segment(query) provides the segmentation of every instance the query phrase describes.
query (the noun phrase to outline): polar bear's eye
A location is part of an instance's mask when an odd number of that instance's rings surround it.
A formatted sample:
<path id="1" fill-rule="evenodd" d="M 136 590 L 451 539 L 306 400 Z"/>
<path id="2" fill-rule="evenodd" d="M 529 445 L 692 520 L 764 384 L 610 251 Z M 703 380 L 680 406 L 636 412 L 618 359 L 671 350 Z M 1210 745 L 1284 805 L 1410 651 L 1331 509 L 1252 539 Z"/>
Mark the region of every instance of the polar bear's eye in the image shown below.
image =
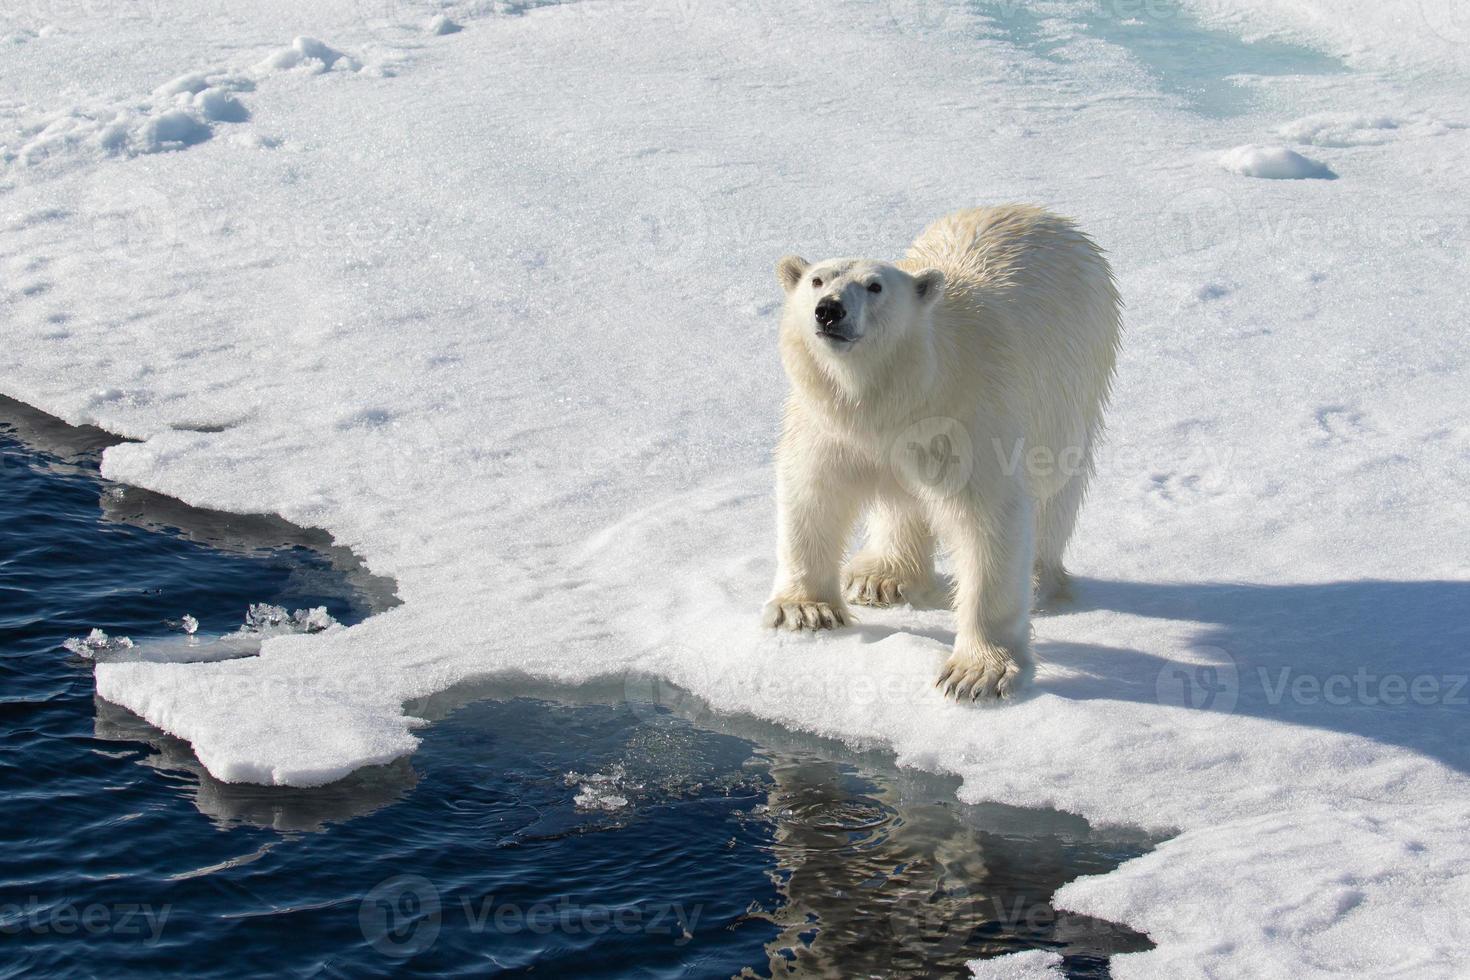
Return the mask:
<path id="1" fill-rule="evenodd" d="M 882 284 L 875 282 L 868 285 L 867 289 L 869 292 L 874 294 L 881 293 L 882 289 Z"/>
<path id="2" fill-rule="evenodd" d="M 811 285 L 815 288 L 821 288 L 823 284 L 823 280 L 820 278 L 813 278 L 811 281 Z"/>

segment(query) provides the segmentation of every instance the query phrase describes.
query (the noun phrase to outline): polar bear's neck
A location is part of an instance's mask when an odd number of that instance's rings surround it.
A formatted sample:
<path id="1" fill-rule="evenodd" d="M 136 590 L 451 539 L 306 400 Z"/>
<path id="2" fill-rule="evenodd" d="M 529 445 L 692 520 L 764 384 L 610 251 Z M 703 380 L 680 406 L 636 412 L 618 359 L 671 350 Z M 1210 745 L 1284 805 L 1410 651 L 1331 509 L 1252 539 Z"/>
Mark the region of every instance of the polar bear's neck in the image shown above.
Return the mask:
<path id="1" fill-rule="evenodd" d="M 821 356 L 813 353 L 802 338 L 789 336 L 783 339 L 783 360 L 798 399 L 836 430 L 860 437 L 883 434 L 895 426 L 905 426 L 933 397 L 938 378 L 938 360 L 932 323 L 919 324 L 889 356 L 862 356 L 869 352 L 855 351 L 845 355 Z"/>

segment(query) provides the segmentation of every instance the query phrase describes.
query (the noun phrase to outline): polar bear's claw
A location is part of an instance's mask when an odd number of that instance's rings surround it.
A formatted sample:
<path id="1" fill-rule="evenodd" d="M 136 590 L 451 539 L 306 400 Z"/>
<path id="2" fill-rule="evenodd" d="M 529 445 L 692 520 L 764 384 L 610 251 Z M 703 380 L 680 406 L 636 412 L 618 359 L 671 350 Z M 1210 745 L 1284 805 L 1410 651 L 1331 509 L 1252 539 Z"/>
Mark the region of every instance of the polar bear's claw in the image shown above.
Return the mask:
<path id="1" fill-rule="evenodd" d="M 845 584 L 845 593 L 848 600 L 857 604 L 876 607 L 886 607 L 896 604 L 906 597 L 904 588 L 900 580 L 896 577 L 876 573 L 872 574 L 852 574 L 847 577 Z"/>
<path id="2" fill-rule="evenodd" d="M 946 696 L 959 700 L 988 701 L 1012 697 L 1024 686 L 1028 673 L 1012 656 L 1002 653 L 979 657 L 956 653 L 950 657 L 936 684 Z"/>
<path id="3" fill-rule="evenodd" d="M 791 631 L 831 629 L 847 625 L 848 619 L 843 609 L 830 603 L 804 600 L 771 600 L 763 610 L 763 624 L 769 628 L 785 629 Z"/>

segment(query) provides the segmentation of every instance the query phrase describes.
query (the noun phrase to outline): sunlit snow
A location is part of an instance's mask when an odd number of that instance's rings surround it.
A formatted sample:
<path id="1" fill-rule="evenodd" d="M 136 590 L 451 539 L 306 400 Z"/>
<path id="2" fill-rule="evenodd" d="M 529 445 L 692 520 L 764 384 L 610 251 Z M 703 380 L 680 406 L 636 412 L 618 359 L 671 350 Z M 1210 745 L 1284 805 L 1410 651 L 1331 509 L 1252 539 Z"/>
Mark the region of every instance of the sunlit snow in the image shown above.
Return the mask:
<path id="1" fill-rule="evenodd" d="M 1150 854 L 1062 888 L 1055 904 L 1144 930 L 1157 948 L 1113 959 L 1114 976 L 1457 975 L 1470 942 L 1470 741 L 1467 732 L 1470 387 L 1464 175 L 1470 150 L 1470 12 L 1464 0 L 1189 0 L 1180 4 L 1006 3 L 602 0 L 553 5 L 416 2 L 237 5 L 224 22 L 203 5 L 155 0 L 120 16 L 92 4 L 28 5 L 0 28 L 0 392 L 134 439 L 106 451 L 103 475 L 206 506 L 318 525 L 397 583 L 405 604 L 356 626 L 267 636 L 257 654 L 205 662 L 98 662 L 97 692 L 185 740 L 220 780 L 310 786 L 413 752 L 419 725 L 401 706 L 475 676 L 660 676 L 715 706 L 894 753 L 901 764 L 960 775 L 962 798 L 1056 808 L 1177 834 Z M 1034 200 L 1072 215 L 1108 249 L 1128 311 L 1108 439 L 1071 554 L 1076 599 L 1035 619 L 1040 672 L 1030 697 L 998 708 L 950 704 L 932 686 L 954 629 L 945 610 L 895 608 L 818 639 L 768 636 L 756 622 L 773 571 L 772 450 L 785 384 L 774 348 L 780 254 L 896 256 L 927 221 L 958 206 Z M 1231 99 L 1192 102 L 1188 60 L 1148 52 L 1195 37 L 1268 44 L 1272 63 L 1225 76 L 1233 47 L 1198 68 Z M 1336 180 L 1250 180 L 1220 163 L 1228 148 L 1265 146 L 1321 164 Z M 978 965 L 986 976 L 1046 976 L 1054 961 L 1031 953 Z"/>

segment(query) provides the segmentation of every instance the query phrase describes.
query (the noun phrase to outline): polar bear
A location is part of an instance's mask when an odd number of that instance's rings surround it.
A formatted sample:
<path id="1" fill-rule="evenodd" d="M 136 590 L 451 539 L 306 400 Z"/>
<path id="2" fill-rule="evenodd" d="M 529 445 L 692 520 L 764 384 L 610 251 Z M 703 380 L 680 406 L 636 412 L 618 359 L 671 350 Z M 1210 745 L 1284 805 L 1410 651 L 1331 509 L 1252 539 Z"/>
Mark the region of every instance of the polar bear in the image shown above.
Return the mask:
<path id="1" fill-rule="evenodd" d="M 772 628 L 827 630 L 851 620 L 846 601 L 878 607 L 922 595 L 933 586 L 935 539 L 951 555 L 956 642 L 937 683 L 952 697 L 976 699 L 1012 696 L 1034 671 L 1029 639 L 1033 590 L 1044 598 L 1066 591 L 1063 555 L 1090 476 L 1120 341 L 1120 298 L 1102 250 L 1070 220 L 1033 206 L 1008 205 L 953 213 L 925 228 L 900 262 L 839 258 L 813 264 L 795 255 L 782 258 L 776 268 L 786 296 L 778 343 L 791 386 L 777 455 L 778 568 L 762 622 Z M 840 567 L 854 524 L 867 509 L 866 545 Z"/>

